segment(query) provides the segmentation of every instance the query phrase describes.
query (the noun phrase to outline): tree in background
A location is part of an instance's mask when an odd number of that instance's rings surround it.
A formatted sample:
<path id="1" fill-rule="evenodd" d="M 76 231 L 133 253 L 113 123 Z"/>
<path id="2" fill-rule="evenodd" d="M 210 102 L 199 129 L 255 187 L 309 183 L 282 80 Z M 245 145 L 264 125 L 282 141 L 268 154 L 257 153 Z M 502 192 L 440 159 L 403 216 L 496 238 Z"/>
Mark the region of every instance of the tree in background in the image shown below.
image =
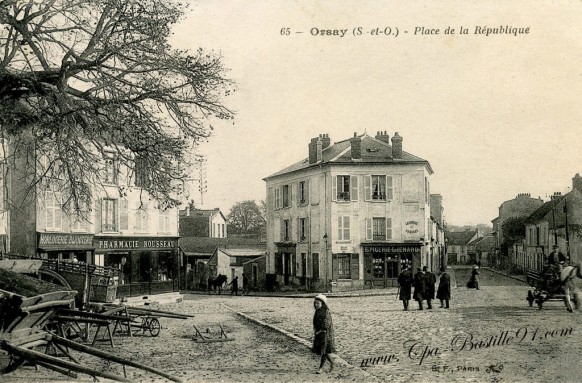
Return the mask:
<path id="1" fill-rule="evenodd" d="M 525 229 L 525 221 L 528 217 L 511 217 L 504 221 L 502 225 L 502 230 L 503 236 L 501 245 L 501 249 L 502 253 L 507 254 L 509 249 L 518 241 L 524 239 L 526 234 Z"/>
<path id="2" fill-rule="evenodd" d="M 234 204 L 230 210 L 227 220 L 228 226 L 228 232 L 234 234 L 252 234 L 261 235 L 266 228 L 266 221 L 264 213 L 264 202 L 260 200 L 259 206 L 254 200 L 246 200 Z M 263 211 L 261 209 L 260 205 L 263 206 Z"/>
<path id="3" fill-rule="evenodd" d="M 172 49 L 168 42 L 172 27 L 184 13 L 186 4 L 172 1 L 141 0 L 0 0 L 0 132 L 5 142 L 9 141 L 13 153 L 42 153 L 48 155 L 46 161 L 29 164 L 37 174 L 29 189 L 43 180 L 61 180 L 58 187 L 63 197 L 63 210 L 82 211 L 81 206 L 91 206 L 93 185 L 103 185 L 102 171 L 105 155 L 113 157 L 118 165 L 126 165 L 130 170 L 129 178 L 139 179 L 139 186 L 146 190 L 164 207 L 177 205 L 178 201 L 175 195 L 188 173 L 189 154 L 199 141 L 209 136 L 212 129 L 211 118 L 228 119 L 233 115 L 222 103 L 222 98 L 230 93 L 233 85 L 224 75 L 225 71 L 219 55 L 199 49 L 196 53 Z"/>

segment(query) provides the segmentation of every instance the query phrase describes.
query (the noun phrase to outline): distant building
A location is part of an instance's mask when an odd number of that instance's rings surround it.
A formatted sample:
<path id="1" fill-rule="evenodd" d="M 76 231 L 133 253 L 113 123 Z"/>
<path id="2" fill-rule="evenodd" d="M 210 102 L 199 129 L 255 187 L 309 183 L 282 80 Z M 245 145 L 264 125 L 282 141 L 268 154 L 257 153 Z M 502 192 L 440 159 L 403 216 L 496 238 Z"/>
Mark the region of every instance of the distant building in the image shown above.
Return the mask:
<path id="1" fill-rule="evenodd" d="M 225 217 L 219 208 L 207 210 L 201 209 L 191 209 L 187 208 L 179 211 L 179 235 L 182 237 L 199 237 L 222 238 L 227 238 L 227 226 Z"/>
<path id="2" fill-rule="evenodd" d="M 474 263 L 475 259 L 470 257 L 470 243 L 480 238 L 479 231 L 477 230 L 470 230 L 468 229 L 464 231 L 454 232 L 445 232 L 445 238 L 447 245 L 447 260 L 448 264 L 467 264 Z M 471 251 L 471 254 L 474 258 L 474 251 Z"/>
<path id="3" fill-rule="evenodd" d="M 493 226 L 493 230 L 496 242 L 495 247 L 495 253 L 493 257 L 493 265 L 499 267 L 505 268 L 509 266 L 510 261 L 509 250 L 504 242 L 503 226 L 507 219 L 515 217 L 527 217 L 543 204 L 543 201 L 539 198 L 531 198 L 530 193 L 520 193 L 514 199 L 503 202 L 499 207 L 499 216 L 492 220 Z"/>
<path id="4" fill-rule="evenodd" d="M 568 194 L 555 193 L 550 200 L 534 211 L 525 221 L 525 231 L 526 237 L 522 247 L 516 247 L 516 253 L 512 259 L 512 263 L 519 269 L 541 269 L 545 259 L 552 250 L 553 246 L 557 245 L 562 253 L 570 256 L 570 264 L 576 264 L 582 261 L 582 177 L 577 173 L 572 180 L 572 189 Z"/>
<path id="5" fill-rule="evenodd" d="M 431 268 L 431 270 L 436 271 L 440 269 L 440 267 L 447 265 L 446 261 L 445 238 L 443 214 L 444 210 L 442 203 L 442 196 L 439 194 L 430 194 L 430 219 L 429 232 L 431 233 L 430 238 L 430 253 L 431 255 L 429 261 Z"/>

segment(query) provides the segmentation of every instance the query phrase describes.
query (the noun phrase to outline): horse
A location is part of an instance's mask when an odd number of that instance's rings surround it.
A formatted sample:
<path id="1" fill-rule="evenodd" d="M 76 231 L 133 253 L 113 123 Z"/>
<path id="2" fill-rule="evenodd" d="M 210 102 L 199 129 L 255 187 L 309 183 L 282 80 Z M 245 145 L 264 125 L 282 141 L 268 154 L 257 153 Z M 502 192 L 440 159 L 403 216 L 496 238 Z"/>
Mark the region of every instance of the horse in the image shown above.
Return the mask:
<path id="1" fill-rule="evenodd" d="M 569 312 L 573 312 L 572 300 L 574 301 L 574 305 L 576 310 L 582 308 L 582 281 L 581 264 L 574 266 L 568 266 L 564 267 L 560 274 L 560 280 L 564 288 L 565 296 L 565 301 L 566 307 Z M 573 296 L 573 299 L 570 297 Z"/>
<path id="2" fill-rule="evenodd" d="M 218 293 L 216 294 L 221 294 L 222 289 L 225 285 L 227 281 L 227 277 L 226 275 L 218 274 L 218 276 L 213 278 L 214 277 L 209 277 L 208 282 L 208 294 L 212 291 L 216 292 L 217 288 L 218 289 Z"/>

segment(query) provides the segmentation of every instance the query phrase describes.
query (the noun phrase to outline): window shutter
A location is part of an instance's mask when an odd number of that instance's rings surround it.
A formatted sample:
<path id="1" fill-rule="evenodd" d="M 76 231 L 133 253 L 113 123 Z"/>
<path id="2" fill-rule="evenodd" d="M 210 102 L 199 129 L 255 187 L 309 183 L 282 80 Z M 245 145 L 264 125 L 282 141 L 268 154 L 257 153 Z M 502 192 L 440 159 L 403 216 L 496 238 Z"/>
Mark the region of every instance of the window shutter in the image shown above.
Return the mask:
<path id="1" fill-rule="evenodd" d="M 365 219 L 366 231 L 366 240 L 372 240 L 373 238 L 373 231 L 372 222 L 372 218 L 367 218 Z"/>
<path id="2" fill-rule="evenodd" d="M 280 220 L 280 241 L 285 241 L 285 224 L 284 220 Z"/>
<path id="3" fill-rule="evenodd" d="M 54 219 L 53 196 L 52 192 L 46 190 L 45 195 L 45 201 L 46 213 L 45 211 L 46 217 L 46 227 L 49 228 L 54 228 Z"/>
<path id="4" fill-rule="evenodd" d="M 305 188 L 305 200 L 306 204 L 309 204 L 310 200 L 310 193 L 309 195 L 310 189 L 310 181 L 308 178 L 305 182 L 304 186 Z"/>
<path id="5" fill-rule="evenodd" d="M 106 208 L 106 204 L 104 200 L 101 200 L 101 221 L 102 229 L 106 227 L 107 222 L 106 221 L 106 214 L 105 210 Z"/>
<path id="6" fill-rule="evenodd" d="M 338 216 L 338 240 L 343 240 L 343 234 L 342 230 L 343 226 L 342 216 Z"/>
<path id="7" fill-rule="evenodd" d="M 356 176 L 350 176 L 350 181 L 351 191 L 350 195 L 351 197 L 351 201 L 358 201 L 358 177 Z"/>
<path id="8" fill-rule="evenodd" d="M 102 199 L 97 199 L 95 202 L 95 210 L 94 231 L 97 233 L 102 232 L 103 225 L 102 220 L 102 216 L 103 216 L 102 212 L 102 208 L 103 202 L 102 204 Z"/>
<path id="9" fill-rule="evenodd" d="M 333 176 L 332 179 L 332 201 L 337 201 L 337 176 Z"/>
<path id="10" fill-rule="evenodd" d="M 371 176 L 369 175 L 365 175 L 364 178 L 364 200 L 366 201 L 370 201 L 371 199 Z"/>
<path id="11" fill-rule="evenodd" d="M 355 253 L 353 253 L 352 255 L 351 253 L 350 271 L 351 279 L 355 279 L 353 280 L 359 279 L 359 254 Z"/>
<path id="12" fill-rule="evenodd" d="M 386 200 L 389 200 L 393 199 L 393 181 L 392 176 L 387 175 L 386 178 Z"/>
<path id="13" fill-rule="evenodd" d="M 300 242 L 301 240 L 301 218 L 297 218 L 297 229 L 296 227 L 297 233 L 297 242 Z"/>
<path id="14" fill-rule="evenodd" d="M 297 202 L 296 206 L 300 207 L 302 202 L 301 199 L 301 182 L 298 182 L 296 185 L 296 190 L 297 194 L 296 201 Z M 295 183 L 294 186 L 295 188 Z"/>
<path id="15" fill-rule="evenodd" d="M 392 222 L 391 218 L 386 217 L 386 238 L 387 240 L 391 240 L 392 238 Z"/>
<path id="16" fill-rule="evenodd" d="M 119 200 L 120 208 L 119 206 L 120 222 L 120 229 L 118 230 L 128 230 L 128 201 L 124 199 L 120 199 L 122 200 Z"/>
<path id="17" fill-rule="evenodd" d="M 310 232 L 310 222 L 309 218 L 305 218 L 305 235 L 306 239 L 311 237 L 310 236 L 309 234 Z"/>
<path id="18" fill-rule="evenodd" d="M 54 193 L 54 206 L 55 220 L 55 224 L 54 228 L 59 229 L 63 228 L 62 227 L 62 205 L 61 193 Z"/>
<path id="19" fill-rule="evenodd" d="M 296 198 L 297 192 L 297 184 L 295 183 L 293 183 L 288 186 L 289 194 L 289 205 L 290 207 L 294 205 L 294 201 Z M 298 198 L 296 199 L 298 200 L 300 199 Z"/>
<path id="20" fill-rule="evenodd" d="M 291 219 L 289 219 L 288 222 L 289 225 L 288 232 L 289 237 L 288 240 L 291 241 L 293 240 L 293 231 L 292 226 L 293 220 Z"/>

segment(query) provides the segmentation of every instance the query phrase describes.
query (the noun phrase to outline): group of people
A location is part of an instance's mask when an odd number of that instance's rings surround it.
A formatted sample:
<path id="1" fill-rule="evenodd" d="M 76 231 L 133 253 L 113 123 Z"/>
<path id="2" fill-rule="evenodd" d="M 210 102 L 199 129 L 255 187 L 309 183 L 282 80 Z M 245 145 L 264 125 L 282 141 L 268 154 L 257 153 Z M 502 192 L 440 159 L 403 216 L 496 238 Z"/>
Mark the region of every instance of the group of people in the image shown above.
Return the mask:
<path id="1" fill-rule="evenodd" d="M 231 286 L 231 295 L 235 295 L 238 296 L 238 276 L 233 277 L 235 278 L 228 284 Z M 248 296 L 249 290 L 248 288 L 249 286 L 248 278 L 245 273 L 243 273 L 243 288 L 242 295 L 247 294 Z"/>
<path id="2" fill-rule="evenodd" d="M 416 273 L 413 276 L 409 266 L 405 266 L 399 275 L 397 281 L 399 285 L 399 298 L 403 303 L 404 312 L 409 310 L 409 303 L 412 297 L 418 302 L 419 310 L 424 310 L 423 301 L 427 301 L 427 309 L 432 309 L 432 300 L 435 299 L 435 285 L 437 281 L 437 276 L 428 270 L 428 267 L 418 268 Z M 450 282 L 451 280 L 449 275 L 444 267 L 440 267 L 439 287 L 436 291 L 436 298 L 440 300 L 440 308 L 450 308 L 451 286 Z M 414 286 L 414 293 L 411 291 Z"/>

